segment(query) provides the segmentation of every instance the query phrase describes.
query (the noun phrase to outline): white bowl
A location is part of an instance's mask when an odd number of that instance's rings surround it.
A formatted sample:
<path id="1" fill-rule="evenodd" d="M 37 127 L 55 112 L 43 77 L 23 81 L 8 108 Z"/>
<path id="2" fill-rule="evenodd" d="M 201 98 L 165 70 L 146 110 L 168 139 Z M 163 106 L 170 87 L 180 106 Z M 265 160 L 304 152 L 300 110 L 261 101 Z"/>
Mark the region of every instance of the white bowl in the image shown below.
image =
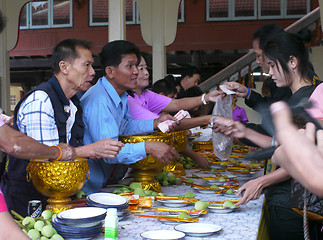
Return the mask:
<path id="1" fill-rule="evenodd" d="M 174 227 L 175 230 L 182 232 L 189 236 L 198 237 L 202 237 L 211 235 L 221 230 L 222 229 L 220 226 L 212 224 L 200 223 L 188 223 L 184 224 L 181 224 Z"/>
<path id="2" fill-rule="evenodd" d="M 143 239 L 148 240 L 176 240 L 183 239 L 185 236 L 186 235 L 182 232 L 170 230 L 157 230 L 153 231 L 149 231 L 141 233 L 140 235 Z"/>
<path id="3" fill-rule="evenodd" d="M 127 204 L 127 200 L 125 197 L 117 195 L 117 194 L 108 193 L 100 192 L 101 193 L 96 193 L 88 195 L 87 198 L 91 201 L 97 203 L 101 205 L 105 205 L 111 207 L 123 205 Z"/>
<path id="4" fill-rule="evenodd" d="M 180 200 L 156 200 L 160 203 L 168 207 L 172 207 L 170 208 L 177 207 L 182 207 L 188 205 L 188 204 L 184 202 L 186 201 Z"/>

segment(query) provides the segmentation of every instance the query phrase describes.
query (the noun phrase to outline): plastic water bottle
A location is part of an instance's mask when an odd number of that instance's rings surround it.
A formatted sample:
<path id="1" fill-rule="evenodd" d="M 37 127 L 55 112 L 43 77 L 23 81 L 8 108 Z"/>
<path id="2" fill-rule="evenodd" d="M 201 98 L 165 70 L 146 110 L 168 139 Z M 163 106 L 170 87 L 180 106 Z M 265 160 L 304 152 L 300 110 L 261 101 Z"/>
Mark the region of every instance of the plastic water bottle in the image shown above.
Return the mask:
<path id="1" fill-rule="evenodd" d="M 118 222 L 117 209 L 115 208 L 109 208 L 108 207 L 107 212 L 105 219 L 105 240 L 118 240 Z"/>

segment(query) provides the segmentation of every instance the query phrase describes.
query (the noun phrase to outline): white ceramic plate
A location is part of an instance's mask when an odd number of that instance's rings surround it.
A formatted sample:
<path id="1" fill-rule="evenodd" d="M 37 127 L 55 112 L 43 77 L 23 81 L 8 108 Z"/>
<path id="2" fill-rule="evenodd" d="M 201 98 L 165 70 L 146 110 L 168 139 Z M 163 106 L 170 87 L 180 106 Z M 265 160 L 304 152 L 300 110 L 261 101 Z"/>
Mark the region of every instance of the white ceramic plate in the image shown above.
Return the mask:
<path id="1" fill-rule="evenodd" d="M 185 233 L 177 231 L 167 230 L 158 230 L 154 231 L 149 231 L 141 233 L 140 235 L 143 239 L 148 240 L 177 240 L 182 239 L 185 237 Z"/>
<path id="2" fill-rule="evenodd" d="M 127 200 L 125 197 L 117 195 L 117 194 L 108 193 L 100 192 L 101 193 L 96 193 L 88 195 L 89 200 L 103 205 L 116 206 L 127 204 Z"/>
<path id="3" fill-rule="evenodd" d="M 211 235 L 216 232 L 220 231 L 222 229 L 220 226 L 212 224 L 200 223 L 187 223 L 185 224 L 181 224 L 174 227 L 175 230 L 182 232 L 189 236 L 198 237 L 202 237 Z"/>
<path id="4" fill-rule="evenodd" d="M 229 213 L 233 211 L 239 207 L 229 208 L 225 208 L 222 206 L 215 206 L 210 205 L 209 207 L 208 205 L 208 210 L 211 212 L 223 214 L 225 213 Z"/>
<path id="5" fill-rule="evenodd" d="M 165 206 L 173 208 L 171 207 L 182 207 L 188 205 L 188 204 L 184 202 L 186 201 L 181 200 L 157 200 L 157 201 Z"/>
<path id="6" fill-rule="evenodd" d="M 206 190 L 199 188 L 194 187 L 194 189 L 200 193 L 205 194 L 214 194 L 214 190 Z"/>
<path id="7" fill-rule="evenodd" d="M 106 209 L 102 208 L 94 207 L 82 207 L 78 208 L 71 209 L 58 213 L 57 216 L 59 219 L 74 220 L 79 220 L 92 218 L 96 218 L 106 214 Z"/>

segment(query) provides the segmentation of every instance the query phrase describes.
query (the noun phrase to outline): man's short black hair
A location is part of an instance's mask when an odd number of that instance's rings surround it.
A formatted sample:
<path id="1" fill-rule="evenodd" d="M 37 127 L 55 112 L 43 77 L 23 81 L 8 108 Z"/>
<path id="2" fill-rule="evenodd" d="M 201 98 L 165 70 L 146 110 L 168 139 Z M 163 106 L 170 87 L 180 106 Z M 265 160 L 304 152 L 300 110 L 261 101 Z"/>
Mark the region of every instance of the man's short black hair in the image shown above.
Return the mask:
<path id="1" fill-rule="evenodd" d="M 5 26 L 5 20 L 3 16 L 1 10 L 0 13 L 0 34 L 2 32 Z"/>
<path id="2" fill-rule="evenodd" d="M 103 47 L 99 55 L 102 69 L 104 71 L 107 66 L 112 66 L 117 67 L 121 62 L 123 57 L 128 54 L 135 54 L 137 57 L 139 62 L 140 60 L 140 52 L 137 46 L 134 44 L 128 41 L 122 40 L 117 40 L 108 43 Z"/>
<path id="3" fill-rule="evenodd" d="M 187 76 L 191 78 L 192 76 L 193 78 L 193 75 L 197 74 L 201 75 L 201 71 L 198 67 L 192 66 L 189 67 L 184 70 L 182 77 L 183 77 L 183 78 Z"/>
<path id="4" fill-rule="evenodd" d="M 64 60 L 67 61 L 73 62 L 78 56 L 79 58 L 79 54 L 76 48 L 82 48 L 90 50 L 91 46 L 91 43 L 86 41 L 75 39 L 65 39 L 56 45 L 53 50 L 53 54 L 51 59 L 52 61 L 52 69 L 53 73 L 58 73 L 60 70 L 59 66 L 59 62 Z"/>
<path id="5" fill-rule="evenodd" d="M 285 32 L 284 29 L 279 26 L 275 24 L 265 24 L 254 32 L 253 36 L 253 40 L 259 40 L 259 48 L 262 49 L 263 49 L 266 44 L 271 36 L 273 34 L 282 33 L 280 32 Z"/>

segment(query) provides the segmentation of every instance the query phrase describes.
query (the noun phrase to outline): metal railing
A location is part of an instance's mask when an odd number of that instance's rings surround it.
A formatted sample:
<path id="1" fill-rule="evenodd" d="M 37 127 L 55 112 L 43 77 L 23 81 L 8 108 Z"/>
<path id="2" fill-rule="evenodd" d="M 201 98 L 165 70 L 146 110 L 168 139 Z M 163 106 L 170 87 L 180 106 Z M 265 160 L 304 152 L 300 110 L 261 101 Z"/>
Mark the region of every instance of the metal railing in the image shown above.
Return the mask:
<path id="1" fill-rule="evenodd" d="M 250 66 L 252 71 L 259 65 L 255 62 L 256 56 L 253 50 L 219 72 L 203 82 L 199 85 L 200 89 L 204 92 L 215 87 L 219 84 L 224 81 L 237 81 L 239 78 L 239 71 L 241 76 L 248 74 Z M 312 11 L 285 29 L 287 31 L 291 33 L 296 33 L 303 29 L 308 27 L 319 19 L 320 19 L 320 10 L 318 6 L 317 8 Z"/>

